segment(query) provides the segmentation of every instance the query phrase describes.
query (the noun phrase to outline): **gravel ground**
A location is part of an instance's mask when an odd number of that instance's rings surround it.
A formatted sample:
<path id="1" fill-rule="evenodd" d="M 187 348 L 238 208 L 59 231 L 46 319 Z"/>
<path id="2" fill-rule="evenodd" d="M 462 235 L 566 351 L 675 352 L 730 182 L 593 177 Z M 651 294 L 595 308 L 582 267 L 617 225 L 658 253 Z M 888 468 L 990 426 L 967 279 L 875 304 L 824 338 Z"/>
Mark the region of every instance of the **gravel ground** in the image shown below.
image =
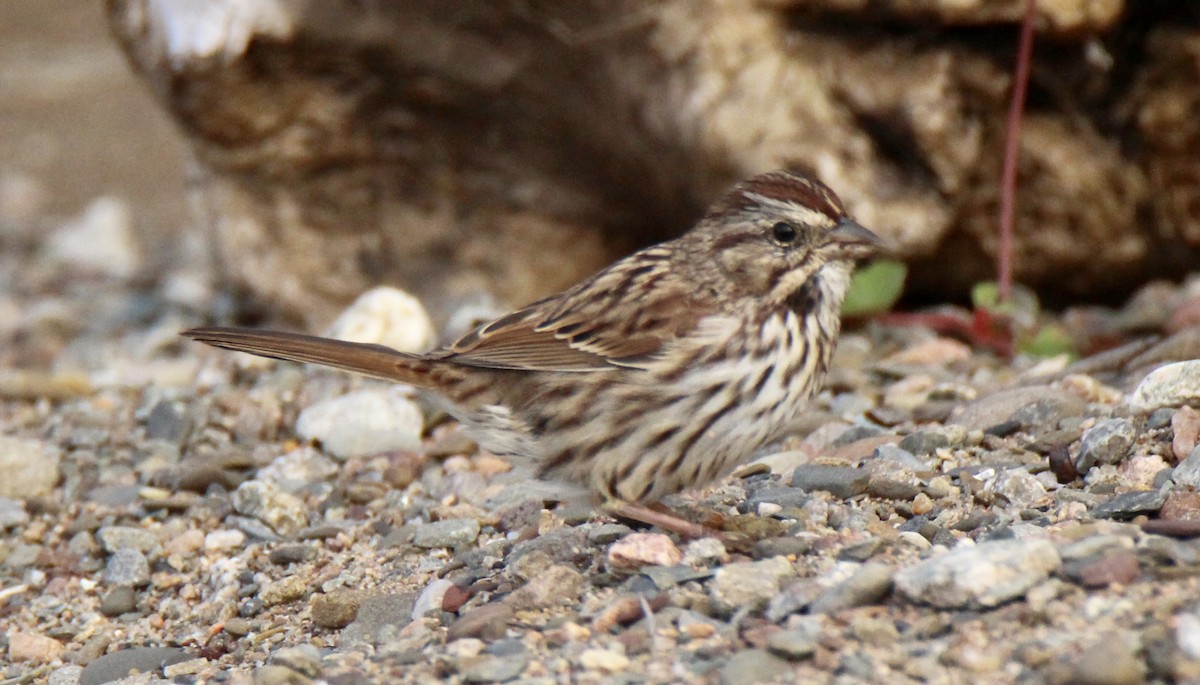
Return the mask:
<path id="1" fill-rule="evenodd" d="M 481 453 L 457 427 L 408 390 L 320 370 L 247 358 L 181 342 L 176 332 L 203 319 L 215 299 L 200 258 L 158 272 L 140 262 L 120 203 L 101 201 L 34 241 L 9 230 L 0 260 L 0 428 L 0 683 L 215 682 L 270 684 L 412 682 L 628 683 L 877 682 L 902 683 L 1124 683 L 1200 681 L 1200 448 L 1200 363 L 1197 358 L 1200 283 L 1149 286 L 1120 309 L 1080 308 L 1057 319 L 1075 337 L 1133 345 L 1081 362 L 998 358 L 920 327 L 861 324 L 845 335 L 828 384 L 795 435 L 715 488 L 670 501 L 678 513 L 728 532 L 725 539 L 686 540 L 603 517 L 562 487 L 529 479 L 527 467 Z M 387 292 L 348 312 L 340 326 L 427 341 L 429 323 L 416 307 L 382 308 Z"/>

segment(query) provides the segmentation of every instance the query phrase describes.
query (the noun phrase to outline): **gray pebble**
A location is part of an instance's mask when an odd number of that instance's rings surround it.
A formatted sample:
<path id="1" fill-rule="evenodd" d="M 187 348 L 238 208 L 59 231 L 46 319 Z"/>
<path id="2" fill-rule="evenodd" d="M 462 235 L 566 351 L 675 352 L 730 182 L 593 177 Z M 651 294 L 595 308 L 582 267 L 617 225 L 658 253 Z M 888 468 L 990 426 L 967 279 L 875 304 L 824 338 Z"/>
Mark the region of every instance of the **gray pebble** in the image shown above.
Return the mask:
<path id="1" fill-rule="evenodd" d="M 780 658 L 764 650 L 754 649 L 749 649 L 735 653 L 719 671 L 720 680 L 723 685 L 749 685 L 755 683 L 771 681 L 791 672 L 791 668 L 786 660 Z"/>
<path id="2" fill-rule="evenodd" d="M 317 555 L 317 550 L 314 546 L 305 544 L 286 544 L 277 547 L 271 551 L 268 557 L 271 563 L 282 566 L 294 563 L 299 563 L 313 559 Z"/>
<path id="3" fill-rule="evenodd" d="M 313 645 L 303 644 L 298 646 L 281 648 L 271 655 L 270 663 L 276 665 L 285 667 L 308 678 L 316 678 L 322 674 L 323 670 L 320 652 Z"/>
<path id="4" fill-rule="evenodd" d="M 468 637 L 476 637 L 486 640 L 496 640 L 502 638 L 506 633 L 508 622 L 513 618 L 514 610 L 507 602 L 495 602 L 470 610 L 462 615 L 447 628 L 446 642 Z"/>
<path id="5" fill-rule="evenodd" d="M 806 578 L 789 582 L 776 594 L 770 600 L 764 616 L 770 622 L 777 623 L 785 618 L 802 610 L 826 592 L 826 588 L 812 578 Z"/>
<path id="6" fill-rule="evenodd" d="M 633 530 L 627 526 L 620 524 L 600 524 L 587 531 L 587 539 L 594 544 L 604 545 L 605 544 L 610 544 L 630 533 Z"/>
<path id="7" fill-rule="evenodd" d="M 902 501 L 910 501 L 922 491 L 917 485 L 903 480 L 883 477 L 873 477 L 868 481 L 867 493 L 878 498 Z"/>
<path id="8" fill-rule="evenodd" d="M 586 581 L 582 575 L 573 567 L 562 564 L 555 564 L 547 567 L 541 572 L 532 577 L 527 583 L 509 596 L 509 602 L 517 609 L 533 610 L 575 604 L 579 599 Z"/>
<path id="9" fill-rule="evenodd" d="M 280 536 L 290 537 L 308 525 L 308 509 L 299 497 L 283 491 L 275 483 L 259 480 L 252 480 L 241 484 L 233 493 L 232 500 L 235 510 L 242 515 L 254 518 L 269 526 L 272 531 Z"/>
<path id="10" fill-rule="evenodd" d="M 1180 486 L 1189 487 L 1196 489 L 1200 489 L 1200 446 L 1196 446 L 1174 469 L 1172 475 L 1173 482 Z"/>
<path id="11" fill-rule="evenodd" d="M 893 569 L 886 564 L 876 563 L 866 563 L 849 578 L 835 585 L 813 602 L 809 608 L 810 613 L 816 614 L 831 613 L 847 609 L 878 603 L 889 595 L 892 585 Z"/>
<path id="12" fill-rule="evenodd" d="M 865 492 L 869 481 L 869 475 L 859 469 L 848 467 L 813 464 L 800 465 L 793 473 L 792 486 L 811 492 L 819 490 L 826 491 L 838 498 L 845 499 Z"/>
<path id="13" fill-rule="evenodd" d="M 1073 667 L 1069 682 L 1078 685 L 1140 685 L 1146 681 L 1146 666 L 1138 656 L 1132 640 L 1117 634 L 1102 635 L 1095 643 L 1080 654 Z"/>
<path id="14" fill-rule="evenodd" d="M 394 390 L 389 389 L 377 390 L 372 389 L 354 392 L 310 406 L 303 410 L 297 419 L 296 431 L 302 438 L 319 442 L 328 453 L 339 459 L 368 456 L 399 450 L 414 450 L 419 448 L 425 420 L 416 403 Z"/>
<path id="15" fill-rule="evenodd" d="M 739 510 L 745 513 L 756 513 L 760 504 L 764 503 L 775 504 L 786 509 L 793 507 L 798 508 L 803 506 L 811 499 L 811 495 L 800 488 L 781 485 L 772 482 L 768 482 L 758 487 L 753 488 L 746 498 L 744 505 L 739 505 Z"/>
<path id="16" fill-rule="evenodd" d="M 683 583 L 707 578 L 713 576 L 713 571 L 709 569 L 697 569 L 685 564 L 674 566 L 647 566 L 640 569 L 641 574 L 650 579 L 657 590 L 665 590 Z"/>
<path id="17" fill-rule="evenodd" d="M 893 578 L 897 590 L 912 601 L 944 608 L 988 608 L 1019 597 L 1060 568 L 1062 562 L 1057 550 L 1047 539 L 1022 539 L 991 541 L 958 548 L 897 572 Z"/>
<path id="18" fill-rule="evenodd" d="M 78 665 L 71 664 L 59 668 L 52 672 L 48 678 L 47 685 L 78 685 L 84 668 Z"/>
<path id="19" fill-rule="evenodd" d="M 424 548 L 455 548 L 473 543 L 479 535 L 481 528 L 480 524 L 477 520 L 468 518 L 450 519 L 424 524 L 417 527 L 414 534 L 413 545 Z"/>
<path id="20" fill-rule="evenodd" d="M 810 616 L 794 621 L 794 626 L 773 634 L 767 639 L 767 647 L 770 652 L 790 660 L 801 660 L 810 657 L 815 653 L 822 630 L 822 623 L 820 617 Z"/>
<path id="21" fill-rule="evenodd" d="M 175 444 L 181 444 L 191 431 L 192 427 L 192 422 L 185 405 L 182 401 L 174 400 L 161 400 L 151 410 L 145 421 L 145 430 L 146 438 L 153 440 L 160 440 Z"/>
<path id="22" fill-rule="evenodd" d="M 122 585 L 111 589 L 101 598 L 100 610 L 105 616 L 114 617 L 133 611 L 136 607 L 136 594 L 132 587 Z"/>
<path id="23" fill-rule="evenodd" d="M 55 446 L 36 440 L 26 440 L 0 435 L 0 471 L 4 476 L 0 481 L 0 497 L 23 499 L 48 494 L 58 481 L 60 476 L 61 451 Z"/>
<path id="24" fill-rule="evenodd" d="M 813 543 L 808 539 L 790 536 L 784 536 L 761 539 L 754 543 L 751 554 L 755 559 L 764 559 L 777 556 L 802 555 L 810 551 Z"/>
<path id="25" fill-rule="evenodd" d="M 1123 520 L 1131 519 L 1139 515 L 1153 513 L 1161 509 L 1166 500 L 1167 493 L 1163 490 L 1154 490 L 1150 491 L 1134 491 L 1121 494 L 1102 502 L 1091 508 L 1090 513 L 1094 518 L 1107 518 Z"/>
<path id="26" fill-rule="evenodd" d="M 8 497 L 0 497 L 0 530 L 22 526 L 28 523 L 30 517 L 25 509 L 23 501 Z"/>
<path id="27" fill-rule="evenodd" d="M 99 529 L 96 533 L 96 537 L 106 552 L 113 553 L 120 549 L 134 549 L 144 553 L 152 552 L 160 546 L 158 537 L 150 532 L 139 528 L 123 526 L 106 526 Z"/>
<path id="28" fill-rule="evenodd" d="M 709 584 L 709 593 L 718 611 L 730 613 L 743 608 L 758 609 L 766 607 L 771 598 L 777 593 L 783 580 L 794 575 L 795 571 L 790 563 L 783 557 L 775 557 L 761 561 L 732 563 L 717 569 L 712 580 Z"/>
<path id="29" fill-rule="evenodd" d="M 33 566 L 36 562 L 43 548 L 41 545 L 30 544 L 17 541 L 9 549 L 7 555 L 3 561 L 3 567 L 8 569 L 21 570 Z"/>
<path id="30" fill-rule="evenodd" d="M 163 667 L 192 659 L 194 655 L 181 648 L 165 647 L 135 647 L 103 655 L 90 662 L 82 671 L 79 681 L 79 685 L 101 685 L 124 678 L 136 671 L 161 676 Z"/>
<path id="31" fill-rule="evenodd" d="M 842 549 L 838 555 L 838 559 L 857 562 L 865 562 L 882 549 L 885 545 L 885 541 L 881 538 L 877 537 L 873 537 L 858 543 L 850 545 Z"/>
<path id="32" fill-rule="evenodd" d="M 345 647 L 352 647 L 359 644 L 376 645 L 388 635 L 410 623 L 415 600 L 412 594 L 378 594 L 363 598 L 358 608 L 355 620 L 343 629 L 340 636 L 340 646 Z"/>
<path id="33" fill-rule="evenodd" d="M 986 432 L 1009 423 L 1017 430 L 1024 430 L 1036 436 L 1054 429 L 1063 418 L 1082 415 L 1086 408 L 1085 403 L 1074 394 L 1051 386 L 1027 386 L 1000 391 L 979 399 L 967 405 L 954 421 L 955 425 L 963 426 L 968 430 L 981 430 Z"/>
<path id="34" fill-rule="evenodd" d="M 1168 407 L 1154 410 L 1147 418 L 1146 423 L 1146 427 L 1150 430 L 1155 430 L 1165 428 L 1171 425 L 1172 420 L 1176 413 L 1177 409 Z"/>
<path id="35" fill-rule="evenodd" d="M 872 454 L 873 459 L 892 464 L 911 471 L 921 471 L 928 469 L 928 464 L 914 453 L 906 449 L 890 444 L 885 444 L 876 448 Z"/>
<path id="36" fill-rule="evenodd" d="M 1132 421 L 1122 418 L 1099 421 L 1082 434 L 1079 452 L 1075 461 L 1077 472 L 1084 473 L 1099 464 L 1118 464 L 1128 456 L 1137 437 L 1137 430 Z"/>
<path id="37" fill-rule="evenodd" d="M 528 655 L 522 653 L 502 656 L 497 656 L 486 654 L 465 660 L 465 664 L 459 664 L 459 673 L 465 682 L 476 683 L 506 682 L 516 678 L 523 672 L 529 661 Z"/>
<path id="38" fill-rule="evenodd" d="M 960 425 L 949 425 L 940 427 L 917 430 L 901 439 L 897 447 L 914 455 L 929 455 L 938 449 L 959 447 L 965 444 L 968 430 Z"/>
<path id="39" fill-rule="evenodd" d="M 150 573 L 148 561 L 140 551 L 130 548 L 124 548 L 118 550 L 111 555 L 106 564 L 103 575 L 104 582 L 109 585 L 125 585 L 133 587 L 139 587 L 147 585 L 150 579 Z"/>

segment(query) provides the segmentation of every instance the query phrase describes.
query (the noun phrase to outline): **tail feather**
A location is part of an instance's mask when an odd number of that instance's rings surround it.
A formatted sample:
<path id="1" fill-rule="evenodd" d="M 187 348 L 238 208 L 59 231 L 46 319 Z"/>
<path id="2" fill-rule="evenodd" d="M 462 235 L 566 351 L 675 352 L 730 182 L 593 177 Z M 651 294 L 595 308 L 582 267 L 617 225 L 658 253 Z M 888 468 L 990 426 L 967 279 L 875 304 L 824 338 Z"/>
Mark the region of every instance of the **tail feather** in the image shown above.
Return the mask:
<path id="1" fill-rule="evenodd" d="M 225 327 L 203 327 L 183 331 L 181 335 L 219 348 L 250 353 L 259 356 L 298 362 L 324 365 L 372 377 L 423 386 L 429 384 L 430 363 L 419 356 L 403 353 L 381 345 L 348 342 L 294 333 Z"/>

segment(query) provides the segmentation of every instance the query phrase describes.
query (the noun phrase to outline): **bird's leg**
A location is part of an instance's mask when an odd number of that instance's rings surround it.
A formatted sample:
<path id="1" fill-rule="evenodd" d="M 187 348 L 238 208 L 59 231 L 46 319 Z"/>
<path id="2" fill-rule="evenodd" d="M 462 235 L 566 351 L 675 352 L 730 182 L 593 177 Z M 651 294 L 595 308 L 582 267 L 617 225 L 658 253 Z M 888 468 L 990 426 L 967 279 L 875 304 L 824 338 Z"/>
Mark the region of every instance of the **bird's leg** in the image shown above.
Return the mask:
<path id="1" fill-rule="evenodd" d="M 697 539 L 707 537 L 724 537 L 721 532 L 687 520 L 673 513 L 661 504 L 656 507 L 639 504 L 622 500 L 610 500 L 602 505 L 603 510 L 613 516 L 632 520 L 658 527 L 664 530 L 675 533 L 686 539 Z"/>

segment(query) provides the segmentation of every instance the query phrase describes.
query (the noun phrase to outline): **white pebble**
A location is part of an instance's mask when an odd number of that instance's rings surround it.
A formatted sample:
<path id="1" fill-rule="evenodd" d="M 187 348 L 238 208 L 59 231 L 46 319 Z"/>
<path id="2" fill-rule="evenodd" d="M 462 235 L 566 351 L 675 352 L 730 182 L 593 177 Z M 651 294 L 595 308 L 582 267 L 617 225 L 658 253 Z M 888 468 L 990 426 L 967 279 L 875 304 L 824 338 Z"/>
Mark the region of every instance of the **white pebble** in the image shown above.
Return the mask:
<path id="1" fill-rule="evenodd" d="M 396 389 L 358 391 L 313 405 L 303 410 L 297 420 L 296 431 L 302 438 L 319 442 L 328 453 L 340 459 L 374 455 L 397 450 L 412 450 L 419 447 L 424 425 L 424 419 L 418 406 Z"/>
<path id="2" fill-rule="evenodd" d="M 244 533 L 239 530 L 216 530 L 205 535 L 204 542 L 205 549 L 215 551 L 225 551 L 240 548 L 244 543 L 246 537 Z"/>
<path id="3" fill-rule="evenodd" d="M 360 295 L 355 302 L 338 317 L 327 332 L 328 337 L 352 342 L 380 344 L 402 352 L 418 353 L 428 351 L 436 343 L 436 335 L 432 322 L 420 301 L 409 293 L 392 287 L 378 287 Z"/>

